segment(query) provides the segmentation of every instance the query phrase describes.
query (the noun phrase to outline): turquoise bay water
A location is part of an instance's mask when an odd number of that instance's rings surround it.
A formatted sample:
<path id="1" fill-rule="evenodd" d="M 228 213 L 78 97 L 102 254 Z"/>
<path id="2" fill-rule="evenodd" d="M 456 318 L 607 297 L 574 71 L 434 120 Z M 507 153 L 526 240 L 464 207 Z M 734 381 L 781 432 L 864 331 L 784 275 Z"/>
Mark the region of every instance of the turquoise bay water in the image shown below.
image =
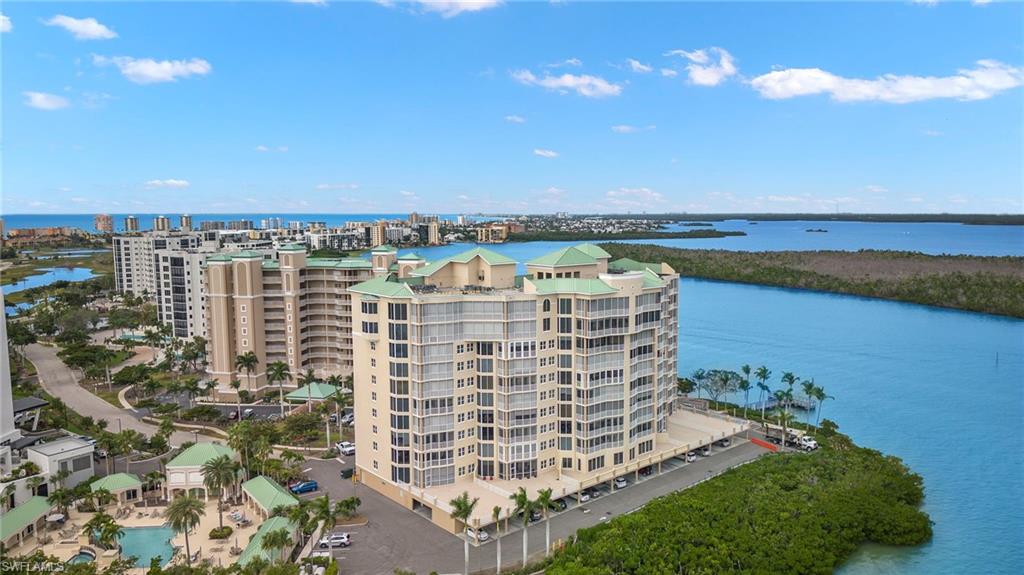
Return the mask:
<path id="1" fill-rule="evenodd" d="M 161 566 L 165 566 L 171 559 L 173 552 L 171 543 L 174 533 L 170 526 L 163 526 L 124 528 L 124 535 L 119 542 L 122 547 L 122 557 L 137 556 L 136 567 L 148 567 L 151 559 L 157 556 L 161 556 Z"/>
<path id="2" fill-rule="evenodd" d="M 859 443 L 900 457 L 925 479 L 926 509 L 936 523 L 934 541 L 916 548 L 865 547 L 840 571 L 845 575 L 895 573 L 920 575 L 973 573 L 1012 574 L 1024 572 L 1024 518 L 1020 511 L 1024 496 L 1024 460 L 1017 436 L 1024 414 L 1024 321 L 864 298 L 700 280 L 683 279 L 680 286 L 680 372 L 685 375 L 700 367 L 738 369 L 741 364 L 767 365 L 773 372 L 773 388 L 784 370 L 815 381 L 838 399 L 825 402 L 823 416 L 834 420 Z M 557 242 L 494 245 L 494 249 L 521 262 L 569 244 Z M 415 250 L 431 260 L 465 250 L 466 245 Z"/>
<path id="3" fill-rule="evenodd" d="M 14 293 L 28 289 L 48 285 L 57 281 L 82 281 L 94 277 L 92 270 L 88 268 L 74 267 L 55 267 L 39 269 L 42 273 L 26 277 L 20 281 L 15 283 L 2 286 L 3 294 L 9 294 Z"/>

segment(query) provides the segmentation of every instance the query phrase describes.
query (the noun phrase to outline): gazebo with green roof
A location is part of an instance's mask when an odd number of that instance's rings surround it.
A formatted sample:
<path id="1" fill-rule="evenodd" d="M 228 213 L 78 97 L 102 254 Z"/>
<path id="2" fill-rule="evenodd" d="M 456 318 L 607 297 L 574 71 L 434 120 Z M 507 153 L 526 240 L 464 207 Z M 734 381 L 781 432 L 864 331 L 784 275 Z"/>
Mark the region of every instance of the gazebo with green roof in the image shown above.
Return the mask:
<path id="1" fill-rule="evenodd" d="M 55 507 L 48 502 L 46 497 L 40 496 L 33 496 L 21 504 L 8 511 L 4 512 L 0 526 L 0 541 L 6 550 L 10 550 L 19 546 L 32 536 L 38 534 L 45 524 L 45 519 Z"/>
<path id="2" fill-rule="evenodd" d="M 259 513 L 261 517 L 268 518 L 277 507 L 291 507 L 299 504 L 298 500 L 281 485 L 265 476 L 260 475 L 243 483 L 241 487 L 243 500 L 248 507 L 252 508 Z"/>
<path id="3" fill-rule="evenodd" d="M 102 489 L 107 491 L 116 496 L 119 505 L 139 500 L 142 494 L 142 482 L 137 475 L 129 473 L 117 473 L 100 478 L 94 481 L 90 485 L 90 489 L 94 493 Z"/>
<path id="4" fill-rule="evenodd" d="M 288 393 L 285 397 L 290 402 L 323 401 L 333 396 L 339 391 L 339 387 L 329 384 L 321 382 L 313 382 Z"/>
<path id="5" fill-rule="evenodd" d="M 209 494 L 203 480 L 202 466 L 209 461 L 225 455 L 234 461 L 238 461 L 238 454 L 231 448 L 223 444 L 212 442 L 203 442 L 194 444 L 183 451 L 167 463 L 165 488 L 167 497 L 170 498 L 177 492 L 193 493 L 201 490 L 204 498 L 208 500 Z"/>
<path id="6" fill-rule="evenodd" d="M 295 543 L 296 525 L 284 517 L 276 516 L 264 522 L 252 537 L 237 561 L 238 565 L 245 566 L 253 560 L 259 558 L 269 563 L 274 562 L 290 555 Z M 292 547 L 281 550 L 281 556 L 274 557 L 268 549 L 264 549 L 262 543 L 266 534 L 284 528 L 290 535 L 292 542 Z"/>

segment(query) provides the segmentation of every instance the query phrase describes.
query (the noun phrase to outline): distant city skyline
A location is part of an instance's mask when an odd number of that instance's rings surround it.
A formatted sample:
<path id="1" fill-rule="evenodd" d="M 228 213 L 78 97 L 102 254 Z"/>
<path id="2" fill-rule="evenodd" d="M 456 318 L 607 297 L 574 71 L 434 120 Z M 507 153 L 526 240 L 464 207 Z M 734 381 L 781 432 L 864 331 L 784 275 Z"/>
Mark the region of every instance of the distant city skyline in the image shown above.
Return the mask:
<path id="1" fill-rule="evenodd" d="M 931 213 L 1024 213 L 1024 4 L 1013 2 L 786 3 L 743 4 L 459 1 L 335 3 L 306 2 L 213 3 L 3 3 L 0 26 L 3 49 L 3 165 L 0 213 L 12 214 L 261 214 L 490 213 Z"/>

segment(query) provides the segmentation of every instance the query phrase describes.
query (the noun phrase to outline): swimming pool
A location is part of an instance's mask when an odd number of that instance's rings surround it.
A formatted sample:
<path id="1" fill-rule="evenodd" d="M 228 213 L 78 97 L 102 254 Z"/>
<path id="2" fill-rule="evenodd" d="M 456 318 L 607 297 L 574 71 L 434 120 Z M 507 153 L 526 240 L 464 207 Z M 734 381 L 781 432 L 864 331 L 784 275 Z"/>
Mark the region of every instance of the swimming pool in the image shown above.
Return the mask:
<path id="1" fill-rule="evenodd" d="M 79 551 L 80 552 L 67 561 L 72 564 L 85 563 L 95 561 L 95 556 L 92 552 L 83 549 Z"/>
<path id="2" fill-rule="evenodd" d="M 124 535 L 119 541 L 122 551 L 122 557 L 136 556 L 136 567 L 148 567 L 152 557 L 161 556 L 161 567 L 165 566 L 171 559 L 173 552 L 171 541 L 175 532 L 168 526 L 123 528 Z"/>

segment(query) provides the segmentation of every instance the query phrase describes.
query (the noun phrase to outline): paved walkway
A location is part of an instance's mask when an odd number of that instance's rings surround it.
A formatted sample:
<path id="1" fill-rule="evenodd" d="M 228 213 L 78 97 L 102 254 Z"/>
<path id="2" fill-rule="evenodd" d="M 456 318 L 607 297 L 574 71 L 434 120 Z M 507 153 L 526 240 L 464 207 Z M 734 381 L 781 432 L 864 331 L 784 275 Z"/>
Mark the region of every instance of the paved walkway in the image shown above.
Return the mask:
<path id="1" fill-rule="evenodd" d="M 25 355 L 36 367 L 40 384 L 49 394 L 60 399 L 71 409 L 81 415 L 91 417 L 95 420 L 108 420 L 108 430 L 116 433 L 120 429 L 133 429 L 148 436 L 154 435 L 157 430 L 156 426 L 140 421 L 129 411 L 114 406 L 79 386 L 76 374 L 57 357 L 57 349 L 36 343 L 25 347 Z M 174 446 L 193 441 L 193 433 L 175 431 L 168 441 Z"/>

